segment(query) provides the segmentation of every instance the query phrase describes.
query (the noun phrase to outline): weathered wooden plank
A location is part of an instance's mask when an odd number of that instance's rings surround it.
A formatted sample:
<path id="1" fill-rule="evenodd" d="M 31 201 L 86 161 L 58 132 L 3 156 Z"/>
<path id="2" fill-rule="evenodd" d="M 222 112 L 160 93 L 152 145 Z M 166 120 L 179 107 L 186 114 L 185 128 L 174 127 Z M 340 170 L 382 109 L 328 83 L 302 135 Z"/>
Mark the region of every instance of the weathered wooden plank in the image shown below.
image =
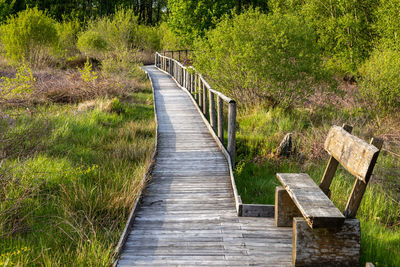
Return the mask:
<path id="1" fill-rule="evenodd" d="M 335 126 L 330 129 L 330 130 L 326 139 L 324 147 L 344 168 L 359 179 L 365 181 L 366 177 L 372 161 L 377 158 L 378 152 L 379 154 L 379 149 L 374 146 L 369 144 L 357 137 L 352 135 L 342 128 L 343 127 Z"/>
<path id="2" fill-rule="evenodd" d="M 272 205 L 249 204 L 248 204 L 243 204 L 242 207 L 242 216 L 247 217 L 265 217 L 272 218 L 274 217 L 274 213 L 275 207 Z"/>
<path id="3" fill-rule="evenodd" d="M 273 218 L 237 218 L 228 164 L 193 103 L 186 93 L 175 85 L 167 75 L 155 71 L 157 81 L 154 86 L 159 134 L 157 159 L 152 174 L 152 178 L 144 194 L 138 214 L 118 264 L 133 266 L 143 265 L 154 266 L 172 265 L 191 266 L 225 266 L 229 265 L 290 266 L 291 236 L 291 229 L 273 227 Z M 194 82 L 200 95 L 197 99 L 201 102 L 202 110 L 211 107 L 207 105 L 207 95 L 202 88 L 207 86 L 198 75 Z M 186 71 L 179 71 L 180 66 L 175 62 L 171 65 L 179 76 L 177 80 L 182 83 L 188 82 Z M 260 213 L 259 207 L 249 205 L 247 210 L 251 213 Z M 212 97 L 208 97 L 210 106 Z"/>
<path id="4" fill-rule="evenodd" d="M 274 212 L 275 224 L 278 227 L 291 227 L 293 222 L 293 217 L 298 217 L 302 215 L 298 208 L 297 208 L 295 204 L 286 190 L 282 187 L 276 187 L 275 194 L 275 208 Z"/>
<path id="5" fill-rule="evenodd" d="M 308 175 L 303 173 L 297 174 L 296 173 L 284 174 L 278 173 L 277 176 L 296 206 L 312 228 L 333 227 L 338 227 L 343 224 L 345 217 L 336 207 L 332 202 L 314 182 Z"/>

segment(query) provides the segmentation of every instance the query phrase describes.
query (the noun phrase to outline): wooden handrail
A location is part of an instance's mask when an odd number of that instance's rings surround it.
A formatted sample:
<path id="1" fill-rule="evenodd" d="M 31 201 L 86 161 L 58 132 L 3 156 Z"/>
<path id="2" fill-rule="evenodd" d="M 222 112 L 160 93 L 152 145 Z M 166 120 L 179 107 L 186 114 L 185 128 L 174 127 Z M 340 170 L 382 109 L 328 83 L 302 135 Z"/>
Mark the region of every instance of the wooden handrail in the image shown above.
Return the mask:
<path id="1" fill-rule="evenodd" d="M 226 148 L 230 156 L 232 166 L 235 165 L 236 135 L 236 102 L 232 99 L 220 92 L 212 88 L 200 73 L 198 73 L 194 67 L 190 66 L 186 67 L 176 59 L 168 57 L 157 52 L 155 53 L 155 66 L 168 73 L 176 80 L 178 84 L 190 92 L 194 97 L 195 101 L 205 116 L 209 113 L 209 120 L 210 124 L 216 133 L 221 142 L 224 143 L 223 110 L 223 102 L 228 103 L 228 140 Z M 168 52 L 173 53 L 178 51 L 163 51 L 163 53 Z M 217 105 L 215 105 L 215 96 L 217 99 Z M 188 51 L 186 50 L 177 50 L 180 51 Z"/>

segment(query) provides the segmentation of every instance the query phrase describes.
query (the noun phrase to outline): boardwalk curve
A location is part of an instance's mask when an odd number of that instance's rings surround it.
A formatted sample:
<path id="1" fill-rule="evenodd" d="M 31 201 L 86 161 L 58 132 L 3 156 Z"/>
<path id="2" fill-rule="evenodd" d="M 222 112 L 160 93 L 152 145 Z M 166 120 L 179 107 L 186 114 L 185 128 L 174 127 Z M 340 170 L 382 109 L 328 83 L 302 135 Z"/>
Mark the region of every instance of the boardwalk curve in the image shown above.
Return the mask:
<path id="1" fill-rule="evenodd" d="M 273 218 L 250 218 L 237 216 L 227 161 L 209 132 L 197 109 L 187 93 L 180 89 L 171 77 L 153 66 L 144 67 L 152 80 L 155 98 L 154 100 L 158 124 L 158 140 L 156 162 L 152 174 L 152 179 L 144 193 L 141 205 L 119 259 L 117 266 L 249 266 L 291 266 L 292 228 L 275 228 Z"/>

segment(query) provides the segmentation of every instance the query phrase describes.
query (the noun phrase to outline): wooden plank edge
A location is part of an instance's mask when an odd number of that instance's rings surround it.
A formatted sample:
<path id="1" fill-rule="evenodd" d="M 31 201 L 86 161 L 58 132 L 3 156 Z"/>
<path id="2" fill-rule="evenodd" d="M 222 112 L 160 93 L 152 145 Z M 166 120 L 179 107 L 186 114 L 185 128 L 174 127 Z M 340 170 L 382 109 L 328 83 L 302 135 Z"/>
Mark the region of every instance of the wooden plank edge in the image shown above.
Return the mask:
<path id="1" fill-rule="evenodd" d="M 116 267 L 118 264 L 122 250 L 127 240 L 132 228 L 134 221 L 139 209 L 141 200 L 143 196 L 143 192 L 146 186 L 148 181 L 148 177 L 149 177 L 152 171 L 155 166 L 155 160 L 158 150 L 158 128 L 157 111 L 155 103 L 155 93 L 152 79 L 149 73 L 145 69 L 141 68 L 147 75 L 150 81 L 152 89 L 153 97 L 153 105 L 156 127 L 156 138 L 153 153 L 148 167 L 146 172 L 143 177 L 141 182 L 143 186 L 142 189 L 137 198 L 130 213 L 127 221 L 118 243 L 115 249 L 115 258 L 113 266 Z"/>
<path id="2" fill-rule="evenodd" d="M 259 217 L 270 218 L 274 218 L 275 211 L 275 207 L 274 205 L 256 204 L 242 204 L 242 217 Z"/>
<path id="3" fill-rule="evenodd" d="M 228 164 L 231 181 L 232 188 L 234 195 L 235 205 L 237 213 L 238 216 L 242 217 L 243 215 L 243 204 L 240 196 L 238 193 L 233 173 L 232 163 L 231 162 L 231 158 L 228 152 L 220 140 L 209 122 L 198 105 L 192 94 L 185 88 L 181 86 L 175 78 L 170 74 L 154 65 L 157 69 L 171 77 L 176 83 L 177 87 L 184 91 L 190 98 L 194 104 L 195 107 L 198 112 L 205 123 L 207 127 L 207 128 L 210 133 L 227 160 Z"/>

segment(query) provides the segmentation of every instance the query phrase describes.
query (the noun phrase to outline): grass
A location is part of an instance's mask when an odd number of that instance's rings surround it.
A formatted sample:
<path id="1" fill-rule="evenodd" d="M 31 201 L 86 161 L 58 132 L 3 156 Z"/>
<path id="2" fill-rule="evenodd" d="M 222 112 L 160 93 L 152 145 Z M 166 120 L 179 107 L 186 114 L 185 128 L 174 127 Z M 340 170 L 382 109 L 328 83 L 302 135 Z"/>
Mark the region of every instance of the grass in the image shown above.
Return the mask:
<path id="1" fill-rule="evenodd" d="M 0 177 L 0 227 L 1 231 L 0 248 L 0 266 L 38 265 L 43 266 L 104 266 L 113 264 L 114 250 L 133 204 L 141 188 L 141 179 L 146 170 L 154 147 L 155 133 L 155 126 L 150 85 L 148 83 L 141 89 L 127 90 L 120 102 L 97 96 L 90 101 L 78 104 L 50 103 L 40 103 L 29 107 L 29 112 L 23 107 L 2 107 L 0 119 L 0 156 L 1 160 Z"/>
<path id="2" fill-rule="evenodd" d="M 297 108 L 287 111 L 277 108 L 268 108 L 261 106 L 249 108 L 240 107 L 238 115 L 237 150 L 237 166 L 235 170 L 235 178 L 239 193 L 244 203 L 251 203 L 274 204 L 274 190 L 279 183 L 275 177 L 276 172 L 307 172 L 319 184 L 329 157 L 323 149 L 323 143 L 330 126 L 335 125 L 350 124 L 354 126 L 354 134 L 366 140 L 373 135 L 380 136 L 385 139 L 385 144 L 374 171 L 374 175 L 367 189 L 357 215 L 362 227 L 361 261 L 360 266 L 364 266 L 366 261 L 372 262 L 379 266 L 400 266 L 400 182 L 399 178 L 400 170 L 400 159 L 394 155 L 400 153 L 396 150 L 399 146 L 399 134 L 396 130 L 399 121 L 396 117 L 380 118 L 366 109 L 354 108 L 337 108 L 332 105 L 325 104 L 315 109 L 305 108 Z M 337 172 L 331 186 L 332 200 L 339 209 L 343 211 L 354 182 L 354 177 L 341 168 Z M 276 149 L 287 132 L 292 132 L 297 144 L 297 153 L 289 158 L 281 158 L 276 155 Z"/>

